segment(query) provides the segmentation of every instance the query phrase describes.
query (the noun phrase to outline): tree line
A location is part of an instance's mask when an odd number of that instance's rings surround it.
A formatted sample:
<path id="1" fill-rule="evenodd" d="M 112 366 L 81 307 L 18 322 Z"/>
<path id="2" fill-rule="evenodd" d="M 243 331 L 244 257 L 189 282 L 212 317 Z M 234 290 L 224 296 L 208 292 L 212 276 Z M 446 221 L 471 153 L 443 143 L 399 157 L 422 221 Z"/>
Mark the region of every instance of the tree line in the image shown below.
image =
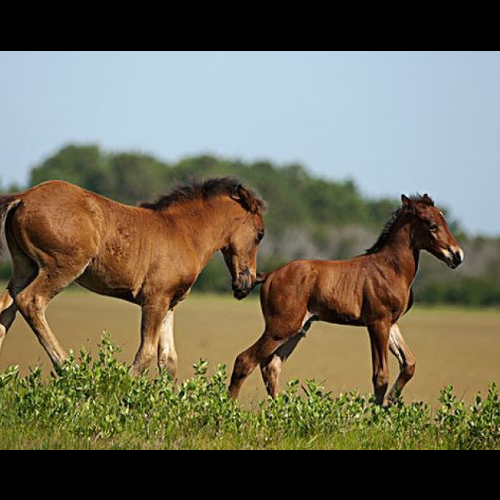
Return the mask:
<path id="1" fill-rule="evenodd" d="M 186 158 L 174 163 L 165 162 L 147 154 L 122 152 L 107 152 L 95 145 L 67 145 L 30 170 L 29 186 L 53 179 L 65 180 L 121 202 L 134 205 L 140 202 L 153 200 L 181 182 L 217 176 L 236 176 L 256 190 L 270 204 L 266 220 L 267 234 L 261 251 L 260 268 L 265 271 L 271 270 L 292 259 L 301 258 L 321 258 L 328 259 L 347 258 L 361 253 L 372 244 L 391 214 L 399 206 L 399 201 L 391 199 L 372 199 L 363 195 L 353 180 L 338 181 L 323 179 L 312 174 L 301 164 L 279 166 L 267 161 L 247 162 L 205 155 Z M 464 244 L 471 264 L 454 274 L 430 258 L 423 266 L 416 287 L 417 296 L 421 301 L 431 303 L 466 304 L 476 306 L 500 304 L 500 240 L 467 237 L 457 222 L 452 222 L 452 228 Z M 201 291 L 224 292 L 229 290 L 230 278 L 221 258 L 215 257 L 201 277 L 196 288 Z M 0 270 L 0 277 L 9 278 L 10 264 L 4 261 Z M 25 188 L 13 187 L 11 191 Z"/>

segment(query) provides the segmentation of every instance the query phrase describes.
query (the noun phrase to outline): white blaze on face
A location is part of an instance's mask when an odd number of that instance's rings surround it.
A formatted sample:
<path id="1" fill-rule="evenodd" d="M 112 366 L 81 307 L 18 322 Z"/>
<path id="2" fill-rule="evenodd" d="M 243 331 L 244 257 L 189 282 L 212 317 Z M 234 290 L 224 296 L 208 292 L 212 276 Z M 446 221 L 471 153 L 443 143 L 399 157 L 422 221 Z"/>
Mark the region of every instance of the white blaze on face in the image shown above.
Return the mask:
<path id="1" fill-rule="evenodd" d="M 462 264 L 465 260 L 465 254 L 463 250 L 458 246 L 454 246 L 447 249 L 446 249 L 442 251 L 445 258 L 449 260 L 453 260 L 455 255 L 459 254 L 460 258 L 460 264 Z M 443 212 L 440 212 L 441 215 L 446 223 L 447 224 L 446 218 Z"/>

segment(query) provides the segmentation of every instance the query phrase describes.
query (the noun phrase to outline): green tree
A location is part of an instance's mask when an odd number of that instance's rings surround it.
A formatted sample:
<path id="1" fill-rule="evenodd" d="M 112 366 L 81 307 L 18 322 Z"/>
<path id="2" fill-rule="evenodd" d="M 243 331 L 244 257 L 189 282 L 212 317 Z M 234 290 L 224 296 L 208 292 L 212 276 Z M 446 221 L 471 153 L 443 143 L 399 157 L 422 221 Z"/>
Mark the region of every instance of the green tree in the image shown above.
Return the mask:
<path id="1" fill-rule="evenodd" d="M 129 204 L 135 204 L 140 201 L 144 201 L 151 200 L 169 189 L 168 172 L 168 166 L 160 162 L 149 156 L 131 153 L 123 153 L 109 156 L 106 166 L 106 175 L 102 190 L 110 197 Z"/>
<path id="2" fill-rule="evenodd" d="M 102 184 L 105 176 L 106 162 L 98 146 L 92 145 L 86 146 L 72 145 L 68 145 L 42 163 L 31 171 L 30 184 L 35 185 L 48 180 L 65 180 L 102 194 Z"/>

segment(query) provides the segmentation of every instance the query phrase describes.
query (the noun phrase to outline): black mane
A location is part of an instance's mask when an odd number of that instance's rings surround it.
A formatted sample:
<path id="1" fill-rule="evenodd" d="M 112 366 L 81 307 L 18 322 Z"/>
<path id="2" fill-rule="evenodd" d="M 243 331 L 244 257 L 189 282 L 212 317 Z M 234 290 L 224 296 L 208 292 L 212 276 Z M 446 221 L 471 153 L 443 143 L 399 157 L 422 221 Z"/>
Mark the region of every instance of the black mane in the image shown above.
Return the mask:
<path id="1" fill-rule="evenodd" d="M 224 177 L 222 178 L 214 178 L 204 181 L 194 181 L 177 187 L 169 193 L 162 196 L 155 202 L 151 203 L 141 203 L 140 207 L 156 211 L 164 210 L 178 204 L 186 203 L 198 199 L 203 199 L 208 200 L 220 195 L 236 196 L 242 184 L 238 179 L 231 177 Z M 264 209 L 265 203 L 253 193 L 249 191 L 250 195 L 254 198 L 260 208 Z"/>
<path id="2" fill-rule="evenodd" d="M 395 226 L 399 219 L 404 213 L 408 213 L 409 208 L 403 207 L 396 210 L 392 215 L 390 220 L 386 224 L 382 232 L 374 246 L 367 250 L 366 251 L 365 255 L 371 255 L 378 252 L 386 245 L 391 234 Z M 410 206 L 414 206 L 418 204 L 423 204 L 429 206 L 434 206 L 434 201 L 427 195 L 421 196 L 420 194 L 409 198 L 410 202 Z"/>

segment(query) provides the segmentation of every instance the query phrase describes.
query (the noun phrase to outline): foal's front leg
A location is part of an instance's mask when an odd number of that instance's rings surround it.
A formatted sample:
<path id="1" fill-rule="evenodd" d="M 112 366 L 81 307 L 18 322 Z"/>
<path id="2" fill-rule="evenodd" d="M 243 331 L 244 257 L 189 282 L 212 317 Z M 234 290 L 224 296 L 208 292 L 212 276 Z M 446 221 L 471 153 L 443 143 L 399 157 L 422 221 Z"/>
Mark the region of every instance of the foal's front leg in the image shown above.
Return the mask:
<path id="1" fill-rule="evenodd" d="M 272 356 L 261 363 L 261 371 L 265 386 L 269 396 L 274 399 L 278 396 L 279 390 L 279 379 L 283 365 L 290 357 L 298 345 L 305 335 L 302 332 L 289 340 L 276 351 L 273 356 Z"/>
<path id="2" fill-rule="evenodd" d="M 158 368 L 160 372 L 166 369 L 173 379 L 177 378 L 178 364 L 178 356 L 175 348 L 174 333 L 174 310 L 170 310 L 162 323 L 158 348 Z"/>
<path id="3" fill-rule="evenodd" d="M 289 339 L 276 351 L 272 357 L 268 358 L 263 362 L 261 362 L 261 372 L 269 396 L 275 399 L 277 397 L 279 390 L 279 378 L 284 363 L 288 360 L 295 350 L 300 342 L 305 338 L 313 323 L 319 319 L 314 316 L 308 315 L 299 333 Z"/>
<path id="4" fill-rule="evenodd" d="M 369 326 L 369 331 L 371 343 L 373 367 L 373 381 L 376 403 L 380 406 L 384 405 L 389 383 L 389 343 L 391 324 L 385 321 L 379 321 Z"/>
<path id="5" fill-rule="evenodd" d="M 161 302 L 156 304 L 145 304 L 142 308 L 141 337 L 141 345 L 133 363 L 132 370 L 132 375 L 141 375 L 148 369 L 158 350 L 162 326 L 169 311 L 170 307 L 170 302 L 166 303 Z"/>
<path id="6" fill-rule="evenodd" d="M 250 348 L 238 356 L 236 360 L 231 379 L 229 390 L 230 395 L 232 399 L 237 399 L 241 390 L 243 384 L 259 364 L 264 365 L 267 360 L 271 360 L 274 354 L 277 350 L 286 340 L 276 340 L 276 336 L 266 330 L 262 337 Z"/>

